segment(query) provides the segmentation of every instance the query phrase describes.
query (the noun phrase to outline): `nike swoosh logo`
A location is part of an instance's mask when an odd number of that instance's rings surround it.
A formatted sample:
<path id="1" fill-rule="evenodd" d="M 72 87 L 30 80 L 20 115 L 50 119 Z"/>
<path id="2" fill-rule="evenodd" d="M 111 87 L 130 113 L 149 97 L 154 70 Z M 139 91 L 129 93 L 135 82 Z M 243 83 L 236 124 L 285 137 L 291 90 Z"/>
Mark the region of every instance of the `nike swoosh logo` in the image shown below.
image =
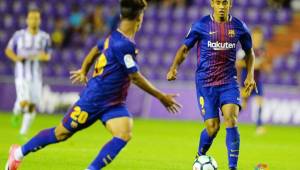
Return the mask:
<path id="1" fill-rule="evenodd" d="M 239 150 L 230 150 L 230 152 L 239 152 Z"/>
<path id="2" fill-rule="evenodd" d="M 216 34 L 218 32 L 214 31 L 216 32 L 209 32 L 210 35 Z"/>

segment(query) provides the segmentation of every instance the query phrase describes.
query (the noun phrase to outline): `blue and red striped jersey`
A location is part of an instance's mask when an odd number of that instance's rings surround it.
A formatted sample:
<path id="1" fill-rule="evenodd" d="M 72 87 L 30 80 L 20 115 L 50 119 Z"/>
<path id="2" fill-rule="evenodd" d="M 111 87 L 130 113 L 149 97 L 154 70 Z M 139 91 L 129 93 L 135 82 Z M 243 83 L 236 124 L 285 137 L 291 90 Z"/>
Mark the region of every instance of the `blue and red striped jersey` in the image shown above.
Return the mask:
<path id="1" fill-rule="evenodd" d="M 101 53 L 96 61 L 93 76 L 89 81 L 86 87 L 82 92 L 80 96 L 79 104 L 98 106 L 104 109 L 108 107 L 120 104 L 124 104 L 127 96 L 127 92 L 130 84 L 129 74 L 137 72 L 139 69 L 137 64 L 136 59 L 137 52 L 135 43 L 120 32 L 118 31 L 114 31 L 105 39 L 98 42 L 97 46 Z"/>
<path id="2" fill-rule="evenodd" d="M 235 67 L 236 57 L 236 52 L 238 41 L 241 45 L 244 51 L 249 51 L 252 47 L 252 40 L 250 32 L 245 23 L 234 17 L 233 18 L 230 14 L 228 22 L 216 22 L 212 15 L 208 15 L 197 21 L 193 24 L 191 28 L 184 41 L 184 43 L 190 50 L 197 42 L 197 58 L 196 83 L 200 83 L 203 87 L 212 86 L 216 86 L 226 84 L 233 82 L 237 82 L 237 72 Z"/>

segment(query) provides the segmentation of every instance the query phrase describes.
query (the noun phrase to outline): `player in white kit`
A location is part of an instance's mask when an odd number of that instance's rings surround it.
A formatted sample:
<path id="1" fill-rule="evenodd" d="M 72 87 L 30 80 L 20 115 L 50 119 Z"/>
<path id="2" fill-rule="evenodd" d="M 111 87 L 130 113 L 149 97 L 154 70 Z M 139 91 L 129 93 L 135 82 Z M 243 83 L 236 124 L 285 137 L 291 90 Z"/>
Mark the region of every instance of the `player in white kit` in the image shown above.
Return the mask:
<path id="1" fill-rule="evenodd" d="M 18 123 L 18 118 L 24 112 L 22 124 L 20 132 L 21 137 L 25 136 L 35 116 L 36 112 L 36 106 L 38 106 L 41 98 L 42 84 L 42 72 L 40 62 L 46 62 L 50 60 L 50 52 L 51 40 L 49 35 L 45 32 L 40 30 L 41 16 L 40 11 L 33 9 L 28 12 L 26 22 L 28 27 L 15 32 L 13 36 L 10 40 L 6 49 L 5 52 L 8 58 L 15 62 L 15 82 L 17 98 L 15 103 L 14 110 L 13 123 L 15 127 Z"/>

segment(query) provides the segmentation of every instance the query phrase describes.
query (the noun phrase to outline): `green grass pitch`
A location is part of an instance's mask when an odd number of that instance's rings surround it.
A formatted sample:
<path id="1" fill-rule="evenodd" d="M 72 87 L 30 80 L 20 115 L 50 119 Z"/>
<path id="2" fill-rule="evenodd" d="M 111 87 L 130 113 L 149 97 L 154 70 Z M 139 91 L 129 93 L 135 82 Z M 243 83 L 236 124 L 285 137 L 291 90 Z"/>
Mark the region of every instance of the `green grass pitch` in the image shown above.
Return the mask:
<path id="1" fill-rule="evenodd" d="M 176 121 L 135 119 L 133 138 L 127 146 L 115 160 L 104 170 L 191 170 L 194 157 L 198 146 L 199 134 L 204 124 L 200 121 Z M 254 125 L 241 124 L 240 126 L 241 140 L 241 149 L 239 163 L 240 170 L 253 170 L 257 163 L 262 162 L 269 164 L 271 170 L 300 170 L 300 128 L 288 126 L 267 126 L 267 134 L 263 136 L 256 136 L 254 133 Z M 97 154 L 101 147 L 110 139 L 110 135 L 99 122 L 89 128 L 78 133 L 67 141 L 59 144 L 49 146 L 41 151 L 29 155 L 24 160 L 20 169 L 23 170 L 84 170 Z M 9 147 L 13 143 L 19 143 L 17 136 L 19 130 L 10 127 L 10 115 L 4 113 L 0 115 L 0 169 L 4 168 Z M 208 154 L 214 157 L 217 161 L 219 166 L 219 170 L 227 170 L 227 160 L 225 142 L 225 129 L 222 127 Z M 30 136 L 32 136 L 42 129 L 55 126 L 61 119 L 63 115 L 38 115 L 30 131 Z"/>

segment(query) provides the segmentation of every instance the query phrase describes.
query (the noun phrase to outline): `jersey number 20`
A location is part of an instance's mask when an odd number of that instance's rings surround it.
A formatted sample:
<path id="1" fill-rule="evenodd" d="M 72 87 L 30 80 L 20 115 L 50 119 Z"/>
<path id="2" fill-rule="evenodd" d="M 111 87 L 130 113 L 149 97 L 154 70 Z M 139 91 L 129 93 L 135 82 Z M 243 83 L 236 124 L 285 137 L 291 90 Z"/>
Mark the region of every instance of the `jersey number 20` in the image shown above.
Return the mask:
<path id="1" fill-rule="evenodd" d="M 79 122 L 77 123 L 83 124 L 87 121 L 88 115 L 88 113 L 84 111 L 81 111 L 81 108 L 78 106 L 76 106 L 70 116 L 73 120 Z"/>

